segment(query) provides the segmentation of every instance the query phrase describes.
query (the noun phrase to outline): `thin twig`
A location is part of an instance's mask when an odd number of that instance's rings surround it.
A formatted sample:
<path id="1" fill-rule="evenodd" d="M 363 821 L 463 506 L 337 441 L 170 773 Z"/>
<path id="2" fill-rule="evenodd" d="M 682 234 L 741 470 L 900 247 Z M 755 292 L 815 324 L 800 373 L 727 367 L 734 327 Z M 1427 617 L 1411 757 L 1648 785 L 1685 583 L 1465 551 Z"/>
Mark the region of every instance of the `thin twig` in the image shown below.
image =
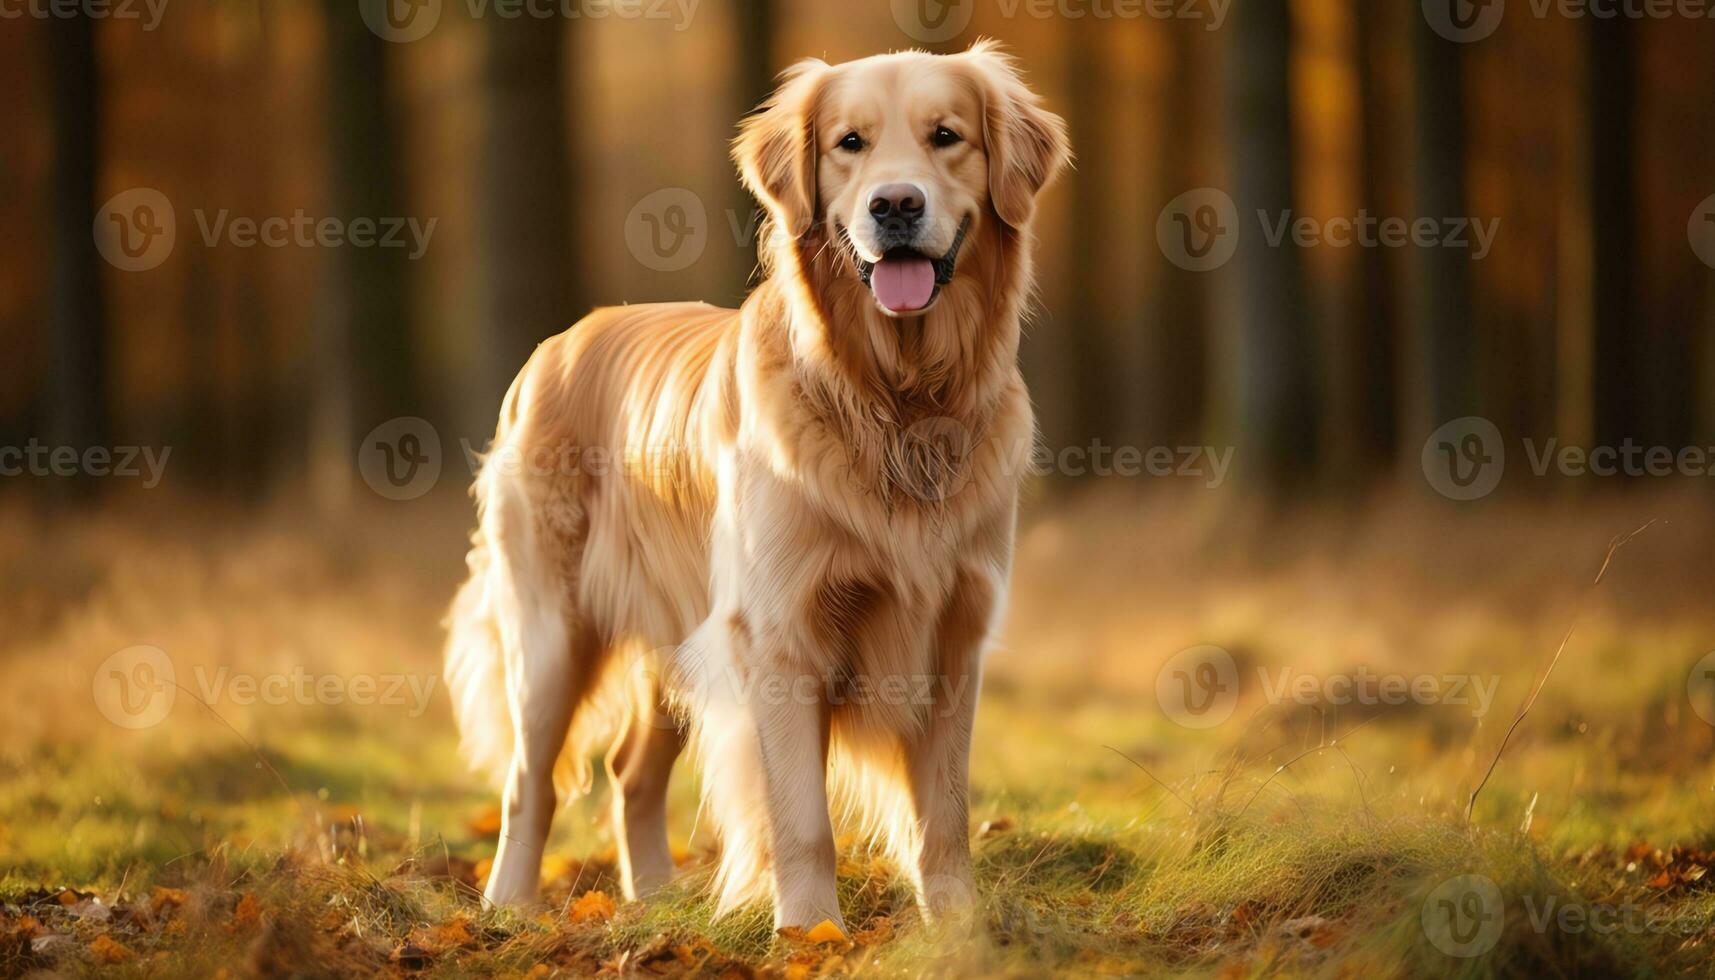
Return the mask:
<path id="1" fill-rule="evenodd" d="M 1467 825 L 1471 822 L 1477 798 L 1497 767 L 1511 738 L 1530 711 L 1561 658 L 1576 628 L 1581 609 L 1574 609 L 1573 619 L 1548 664 L 1506 731 L 1496 752 L 1482 778 L 1469 796 L 1464 816 Z M 1652 520 L 1627 534 L 1613 539 L 1599 571 L 1586 592 L 1586 596 L 1600 586 L 1619 549 L 1656 524 L 1657 520 Z"/>

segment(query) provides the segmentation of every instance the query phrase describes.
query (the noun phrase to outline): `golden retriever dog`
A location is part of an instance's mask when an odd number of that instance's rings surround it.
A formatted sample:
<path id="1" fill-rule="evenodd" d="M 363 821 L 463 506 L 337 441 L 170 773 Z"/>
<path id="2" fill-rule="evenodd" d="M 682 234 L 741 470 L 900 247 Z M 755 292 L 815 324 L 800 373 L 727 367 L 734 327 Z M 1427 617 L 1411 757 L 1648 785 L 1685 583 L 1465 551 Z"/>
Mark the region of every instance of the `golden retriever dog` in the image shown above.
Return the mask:
<path id="1" fill-rule="evenodd" d="M 500 777 L 503 826 L 484 898 L 497 905 L 534 899 L 543 849 L 558 800 L 590 788 L 589 757 L 607 738 L 618 860 L 627 897 L 646 896 L 674 874 L 664 818 L 669 771 L 687 743 L 702 766 L 703 807 L 720 840 L 718 911 L 771 897 L 777 927 L 839 923 L 830 799 L 845 802 L 910 877 L 930 921 L 972 902 L 967 811 L 968 763 L 982 658 L 1007 592 L 1019 485 L 1034 438 L 1033 413 L 1016 363 L 1022 317 L 1032 288 L 1031 219 L 1039 191 L 1069 163 L 1065 126 L 1026 88 L 1008 57 L 986 42 L 958 54 L 895 53 L 833 66 L 815 59 L 794 65 L 762 109 L 744 120 L 733 153 L 746 185 L 766 207 L 761 282 L 738 311 L 687 302 L 602 309 L 540 345 L 511 386 L 473 491 L 480 511 L 465 584 L 450 613 L 446 669 L 467 756 Z"/>

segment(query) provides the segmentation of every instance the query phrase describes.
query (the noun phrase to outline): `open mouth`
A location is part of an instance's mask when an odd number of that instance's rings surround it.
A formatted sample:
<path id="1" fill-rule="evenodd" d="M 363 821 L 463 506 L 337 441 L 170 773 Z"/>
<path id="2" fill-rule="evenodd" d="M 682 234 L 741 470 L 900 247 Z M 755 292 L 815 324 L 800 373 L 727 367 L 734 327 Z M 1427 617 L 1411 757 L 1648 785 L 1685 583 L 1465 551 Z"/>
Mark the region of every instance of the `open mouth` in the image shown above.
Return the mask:
<path id="1" fill-rule="evenodd" d="M 872 262 L 859 258 L 857 265 L 859 278 L 870 288 L 878 304 L 889 314 L 900 315 L 921 312 L 933 304 L 942 286 L 951 282 L 955 271 L 957 258 L 970 223 L 968 216 L 961 224 L 948 251 L 938 258 L 928 256 L 910 247 L 896 247 L 885 252 L 879 261 Z"/>

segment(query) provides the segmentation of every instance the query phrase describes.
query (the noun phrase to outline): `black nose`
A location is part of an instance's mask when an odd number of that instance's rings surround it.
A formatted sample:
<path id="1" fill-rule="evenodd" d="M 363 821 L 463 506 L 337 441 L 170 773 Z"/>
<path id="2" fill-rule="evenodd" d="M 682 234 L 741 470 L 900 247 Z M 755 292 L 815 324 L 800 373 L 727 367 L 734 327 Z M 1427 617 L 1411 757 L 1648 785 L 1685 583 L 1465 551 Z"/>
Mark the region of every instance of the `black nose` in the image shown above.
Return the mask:
<path id="1" fill-rule="evenodd" d="M 891 183 L 878 186 L 872 190 L 868 207 L 870 214 L 878 221 L 897 219 L 913 222 L 922 216 L 926 205 L 926 195 L 922 187 L 909 183 Z"/>

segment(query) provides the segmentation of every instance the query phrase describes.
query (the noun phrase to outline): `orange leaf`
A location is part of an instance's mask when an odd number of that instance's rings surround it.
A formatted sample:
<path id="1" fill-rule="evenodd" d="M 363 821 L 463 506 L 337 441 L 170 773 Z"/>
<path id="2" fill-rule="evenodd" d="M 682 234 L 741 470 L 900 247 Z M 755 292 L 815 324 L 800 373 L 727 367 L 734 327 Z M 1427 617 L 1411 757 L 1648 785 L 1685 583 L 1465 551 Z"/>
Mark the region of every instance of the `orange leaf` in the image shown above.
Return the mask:
<path id="1" fill-rule="evenodd" d="M 1674 879 L 1670 870 L 1663 870 L 1647 882 L 1647 886 L 1651 888 L 1662 889 L 1670 887 L 1673 883 Z"/>
<path id="2" fill-rule="evenodd" d="M 261 910 L 260 905 L 252 894 L 246 893 L 241 897 L 234 910 L 232 922 L 233 927 L 249 925 L 255 923 L 259 918 Z"/>
<path id="3" fill-rule="evenodd" d="M 89 945 L 89 951 L 97 962 L 108 965 L 118 964 L 130 958 L 133 954 L 129 949 L 106 935 L 99 935 Z"/>
<path id="4" fill-rule="evenodd" d="M 157 886 L 153 889 L 150 902 L 151 911 L 158 914 L 167 909 L 181 907 L 188 899 L 188 895 L 185 891 L 161 886 Z"/>
<path id="5" fill-rule="evenodd" d="M 590 890 L 576 900 L 569 909 L 568 918 L 575 923 L 599 922 L 606 921 L 614 915 L 616 906 L 612 898 L 602 891 Z"/>
<path id="6" fill-rule="evenodd" d="M 819 943 L 832 943 L 849 941 L 845 932 L 830 919 L 825 919 L 804 933 L 804 938 L 810 942 Z"/>
<path id="7" fill-rule="evenodd" d="M 467 828 L 473 834 L 479 836 L 490 836 L 498 833 L 502 824 L 502 816 L 499 807 L 491 805 L 472 817 L 467 823 Z"/>
<path id="8" fill-rule="evenodd" d="M 868 926 L 857 931 L 853 937 L 853 941 L 861 945 L 876 945 L 886 941 L 892 937 L 894 930 L 892 920 L 887 917 L 879 917 L 871 922 Z"/>

